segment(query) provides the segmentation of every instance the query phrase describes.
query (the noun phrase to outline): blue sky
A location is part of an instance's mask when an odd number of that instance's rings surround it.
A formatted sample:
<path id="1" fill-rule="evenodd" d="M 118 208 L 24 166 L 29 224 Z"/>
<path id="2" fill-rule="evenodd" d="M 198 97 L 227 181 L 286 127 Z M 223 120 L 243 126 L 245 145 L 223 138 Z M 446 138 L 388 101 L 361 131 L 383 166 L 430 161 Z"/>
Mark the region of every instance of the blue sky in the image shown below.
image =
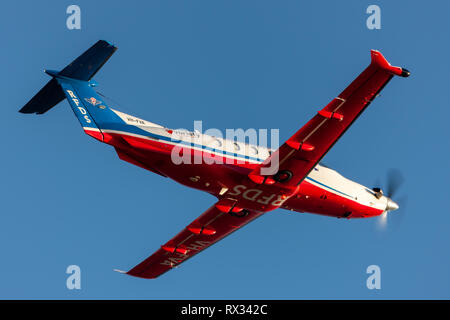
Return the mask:
<path id="1" fill-rule="evenodd" d="M 0 198 L 2 203 L 0 218 L 0 298 L 214 299 L 393 298 L 450 298 L 449 210 L 447 184 L 449 180 L 448 79 L 449 68 L 448 15 L 450 6 L 448 2 L 390 1 L 355 1 L 57 1 L 11 1 L 3 3 L 0 14 L 2 77 L 2 143 Z M 412 72 L 410 79 L 394 78 L 378 98 L 328 154 L 323 161 L 347 177 L 370 187 L 385 180 L 389 168 L 400 168 L 406 180 L 398 196 L 408 195 L 408 206 L 391 215 L 388 227 L 383 233 L 376 228 L 376 219 L 344 220 L 278 210 L 269 213 L 157 280 L 143 280 L 114 273 L 113 268 L 128 269 L 141 261 L 211 205 L 214 198 L 120 161 L 112 149 L 84 135 L 66 100 L 43 116 L 24 115 L 17 112 L 49 79 L 41 70 L 62 68 L 100 38 L 117 44 L 119 50 L 96 76 L 100 91 L 120 103 L 119 110 L 174 128 L 192 128 L 194 120 L 203 120 L 203 128 L 279 128 L 281 140 L 286 139 L 343 89 L 370 62 L 369 49 L 378 49 L 395 65 L 404 66 Z M 65 269 L 72 264 L 81 266 L 82 290 L 67 290 Z M 381 6 L 381 30 L 367 30 L 365 9 L 372 3 Z M 82 15 L 81 30 L 66 29 L 66 7 L 78 3 Z M 373 264 L 381 266 L 381 290 L 366 289 L 366 268 Z"/>

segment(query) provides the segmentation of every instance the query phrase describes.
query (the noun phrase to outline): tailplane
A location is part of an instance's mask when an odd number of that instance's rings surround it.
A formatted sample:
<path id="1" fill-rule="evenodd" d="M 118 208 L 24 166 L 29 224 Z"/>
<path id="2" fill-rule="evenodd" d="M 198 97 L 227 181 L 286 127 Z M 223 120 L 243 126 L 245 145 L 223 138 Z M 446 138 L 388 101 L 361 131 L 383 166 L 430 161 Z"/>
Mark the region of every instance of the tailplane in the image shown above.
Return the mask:
<path id="1" fill-rule="evenodd" d="M 46 112 L 63 100 L 65 96 L 62 90 L 57 81 L 53 78 L 23 107 L 18 112 L 25 113 L 31 113 L 42 114 Z"/>
<path id="2" fill-rule="evenodd" d="M 107 61 L 118 48 L 103 40 L 100 40 L 80 56 L 62 70 L 60 72 L 54 71 L 44 71 L 53 78 L 25 105 L 18 111 L 22 113 L 30 113 L 43 114 L 55 106 L 67 96 L 61 87 L 61 82 L 57 79 L 71 79 L 85 82 L 89 82 L 92 78 Z"/>

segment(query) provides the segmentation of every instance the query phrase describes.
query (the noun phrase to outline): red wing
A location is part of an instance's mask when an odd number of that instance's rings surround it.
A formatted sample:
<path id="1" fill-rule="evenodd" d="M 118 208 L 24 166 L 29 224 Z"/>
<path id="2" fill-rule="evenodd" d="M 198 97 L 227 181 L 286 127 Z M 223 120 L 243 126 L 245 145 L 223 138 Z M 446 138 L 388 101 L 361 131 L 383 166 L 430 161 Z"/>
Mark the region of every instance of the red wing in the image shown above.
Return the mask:
<path id="1" fill-rule="evenodd" d="M 371 50 L 371 63 L 339 96 L 335 98 L 290 138 L 259 167 L 253 170 L 249 176 L 254 182 L 270 184 L 285 180 L 286 185 L 296 186 L 304 179 L 320 160 L 352 124 L 395 74 L 404 77 L 410 76 L 408 71 L 399 67 L 391 66 L 380 52 Z M 270 173 L 259 170 L 262 168 L 269 168 L 272 162 L 277 163 L 277 156 L 279 165 Z M 269 176 L 277 172 L 273 178 Z"/>
<path id="2" fill-rule="evenodd" d="M 126 273 L 133 276 L 144 278 L 155 278 L 180 264 L 233 232 L 263 214 L 262 212 L 255 212 L 244 210 L 234 213 L 238 209 L 233 209 L 233 205 L 224 206 L 219 202 L 210 208 L 178 234 L 153 254 L 145 260 Z"/>

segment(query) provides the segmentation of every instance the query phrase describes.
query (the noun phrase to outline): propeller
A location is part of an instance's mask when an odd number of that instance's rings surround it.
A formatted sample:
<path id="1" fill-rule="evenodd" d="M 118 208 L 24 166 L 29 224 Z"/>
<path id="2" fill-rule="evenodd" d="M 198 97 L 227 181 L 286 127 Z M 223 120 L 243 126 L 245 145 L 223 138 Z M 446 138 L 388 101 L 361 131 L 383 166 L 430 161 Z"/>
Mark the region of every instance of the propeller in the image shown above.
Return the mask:
<path id="1" fill-rule="evenodd" d="M 390 169 L 387 174 L 386 193 L 384 194 L 380 188 L 374 188 L 377 197 L 380 198 L 384 195 L 388 198 L 387 208 L 380 216 L 378 221 L 378 225 L 381 229 L 385 229 L 387 225 L 388 219 L 388 212 L 396 210 L 400 208 L 404 210 L 407 202 L 407 197 L 403 196 L 399 198 L 395 201 L 393 199 L 404 182 L 404 178 L 403 175 L 399 169 Z M 400 213 L 399 218 L 399 223 L 402 216 Z"/>
<path id="2" fill-rule="evenodd" d="M 388 173 L 387 190 L 386 188 L 387 194 L 387 196 L 392 199 L 393 197 L 404 182 L 404 178 L 400 170 L 396 169 L 390 169 Z"/>

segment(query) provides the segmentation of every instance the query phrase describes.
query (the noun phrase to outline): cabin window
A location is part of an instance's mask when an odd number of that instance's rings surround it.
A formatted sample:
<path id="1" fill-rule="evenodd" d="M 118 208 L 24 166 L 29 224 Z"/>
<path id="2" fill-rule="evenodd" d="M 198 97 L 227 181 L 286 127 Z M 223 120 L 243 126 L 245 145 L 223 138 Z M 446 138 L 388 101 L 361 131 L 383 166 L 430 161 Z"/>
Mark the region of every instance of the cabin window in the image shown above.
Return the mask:
<path id="1" fill-rule="evenodd" d="M 258 149 L 257 148 L 252 146 L 251 148 L 250 146 L 250 154 L 255 155 L 259 154 L 258 153 Z"/>
<path id="2" fill-rule="evenodd" d="M 212 138 L 214 139 L 211 145 L 214 148 L 218 148 L 222 146 L 222 142 L 217 138 Z"/>

